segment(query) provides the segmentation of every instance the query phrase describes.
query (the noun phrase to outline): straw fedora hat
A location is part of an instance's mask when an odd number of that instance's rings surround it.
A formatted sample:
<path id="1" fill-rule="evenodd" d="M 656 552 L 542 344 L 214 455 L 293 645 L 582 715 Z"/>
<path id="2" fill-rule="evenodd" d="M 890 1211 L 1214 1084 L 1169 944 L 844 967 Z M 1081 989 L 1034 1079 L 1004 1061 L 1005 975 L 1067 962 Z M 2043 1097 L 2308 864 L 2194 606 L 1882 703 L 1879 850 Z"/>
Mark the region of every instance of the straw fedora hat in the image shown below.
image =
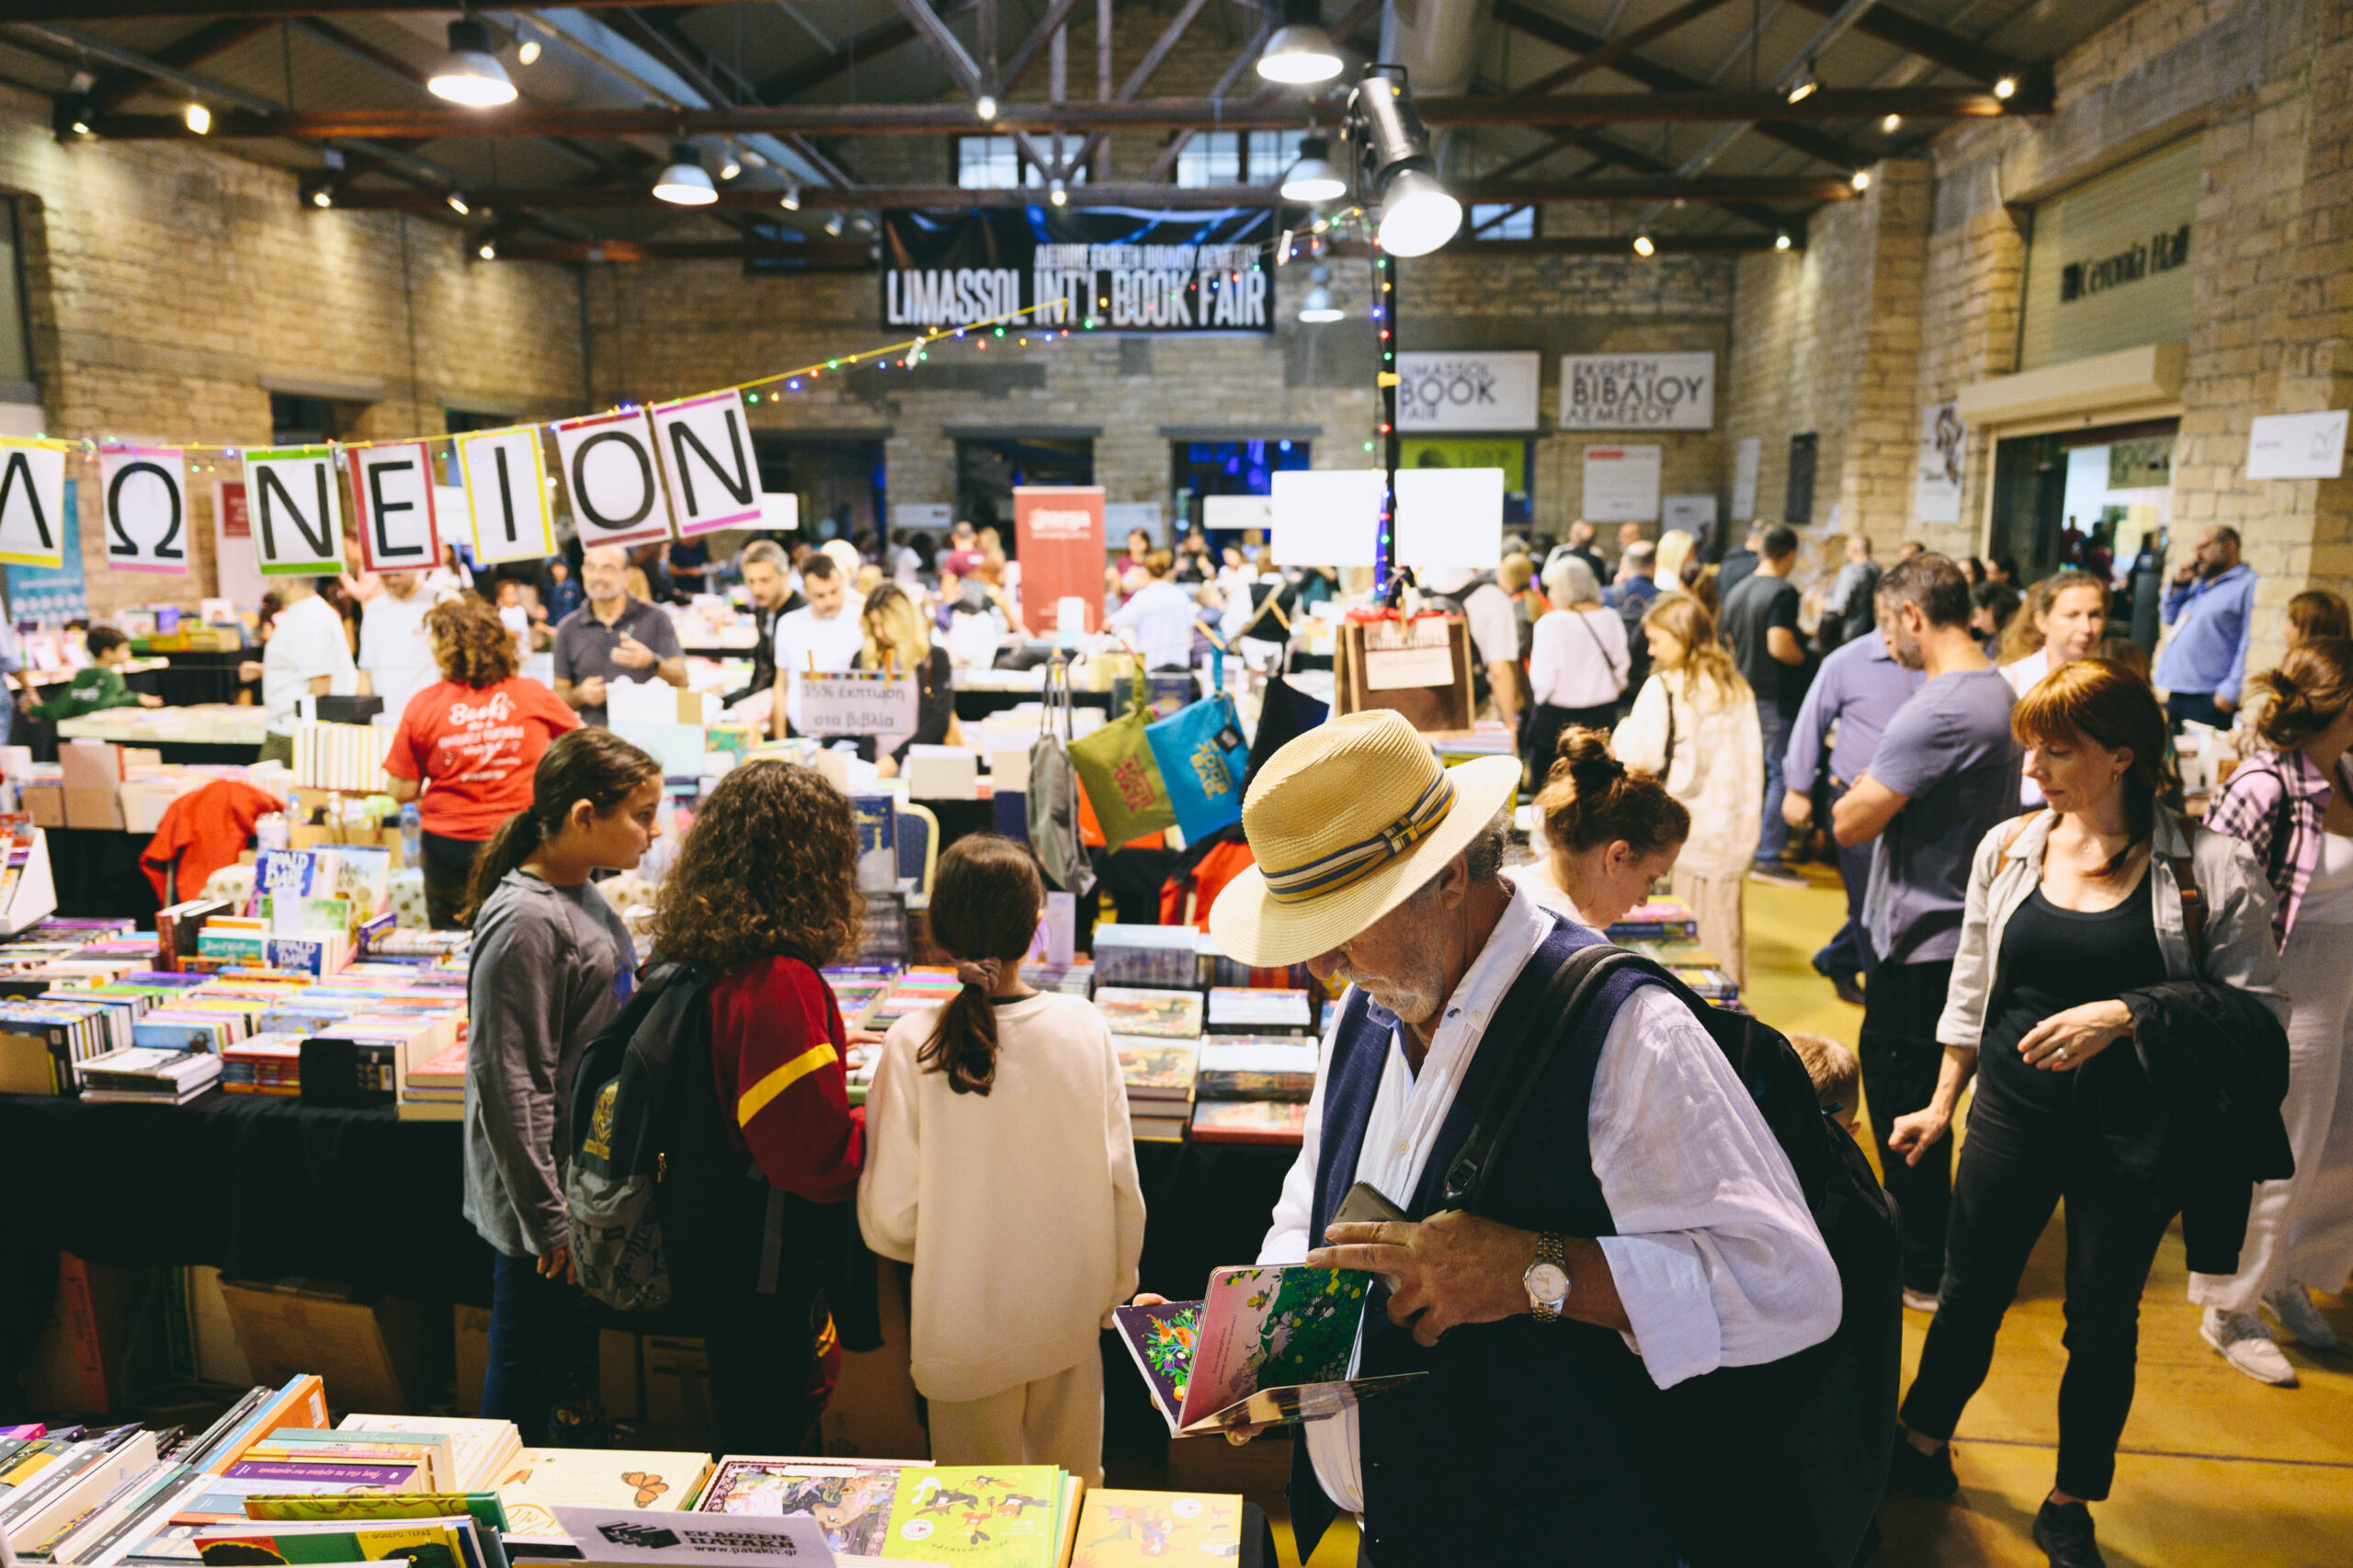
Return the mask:
<path id="1" fill-rule="evenodd" d="M 1256 861 L 1222 889 L 1211 909 L 1210 928 L 1225 953 L 1255 966 L 1287 965 L 1327 952 L 1363 931 L 1401 903 L 1469 845 L 1516 794 L 1521 767 L 1516 756 L 1480 757 L 1446 769 L 1423 737 L 1393 710 L 1370 710 L 1336 718 L 1290 741 L 1275 753 L 1248 790 L 1242 812 L 1245 833 Z"/>

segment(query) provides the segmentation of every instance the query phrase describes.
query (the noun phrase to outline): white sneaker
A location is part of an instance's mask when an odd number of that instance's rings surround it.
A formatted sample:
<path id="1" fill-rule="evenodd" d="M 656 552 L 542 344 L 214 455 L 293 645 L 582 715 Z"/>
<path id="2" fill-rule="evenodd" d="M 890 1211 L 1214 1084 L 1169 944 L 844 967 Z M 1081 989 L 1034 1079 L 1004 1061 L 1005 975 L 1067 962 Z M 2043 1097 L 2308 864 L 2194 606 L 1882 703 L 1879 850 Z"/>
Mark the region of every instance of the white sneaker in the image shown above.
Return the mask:
<path id="1" fill-rule="evenodd" d="M 1919 1291 L 1907 1288 L 1902 1291 L 1904 1306 L 1908 1310 L 1933 1314 L 1938 1310 L 1939 1299 L 1936 1294 Z"/>
<path id="2" fill-rule="evenodd" d="M 2258 1382 L 2279 1387 L 2298 1387 L 2296 1373 L 2258 1318 L 2252 1313 L 2205 1309 L 2200 1335 L 2239 1370 Z"/>
<path id="3" fill-rule="evenodd" d="M 2309 1348 L 2325 1351 L 2336 1351 L 2345 1347 L 2330 1324 L 2312 1301 L 2304 1287 L 2293 1283 L 2266 1294 L 2263 1299 L 2290 1335 Z"/>

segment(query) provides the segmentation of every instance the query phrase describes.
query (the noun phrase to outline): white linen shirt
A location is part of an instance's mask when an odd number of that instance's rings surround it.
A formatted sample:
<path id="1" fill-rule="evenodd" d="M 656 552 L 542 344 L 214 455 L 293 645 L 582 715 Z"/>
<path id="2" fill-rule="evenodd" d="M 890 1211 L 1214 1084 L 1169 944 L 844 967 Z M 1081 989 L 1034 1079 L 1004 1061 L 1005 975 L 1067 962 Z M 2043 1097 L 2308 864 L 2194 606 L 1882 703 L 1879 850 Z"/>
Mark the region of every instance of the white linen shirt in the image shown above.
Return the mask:
<path id="1" fill-rule="evenodd" d="M 1587 709 L 1612 702 L 1623 691 L 1631 656 L 1624 624 L 1616 611 L 1605 609 L 1573 610 L 1554 609 L 1538 618 L 1532 631 L 1529 672 L 1531 689 L 1535 701 L 1568 709 Z"/>
<path id="2" fill-rule="evenodd" d="M 1840 1322 L 1841 1289 L 1836 1268 L 1809 1213 L 1790 1165 L 1719 1049 L 1692 1014 L 1662 987 L 1643 986 L 1610 1023 L 1596 1070 L 1586 1120 L 1592 1165 L 1619 1235 L 1597 1238 L 1633 1330 L 1623 1336 L 1662 1389 L 1718 1368 L 1775 1361 L 1829 1337 Z M 1353 1175 L 1395 1201 L 1409 1203 L 1471 1061 L 1512 984 L 1550 930 L 1552 918 L 1519 886 L 1496 927 L 1448 1002 L 1418 1075 L 1393 1039 Z M 1327 1032 L 1298 1158 L 1288 1176 L 1257 1260 L 1260 1265 L 1301 1264 L 1308 1254 L 1332 1039 Z M 1363 1513 L 1359 1419 L 1353 1410 L 1302 1428 L 1320 1486 L 1339 1508 Z"/>
<path id="3" fill-rule="evenodd" d="M 1107 629 L 1131 629 L 1135 632 L 1137 644 L 1149 668 L 1190 669 L 1195 603 L 1191 591 L 1167 580 L 1156 580 L 1146 585 L 1105 620 Z"/>

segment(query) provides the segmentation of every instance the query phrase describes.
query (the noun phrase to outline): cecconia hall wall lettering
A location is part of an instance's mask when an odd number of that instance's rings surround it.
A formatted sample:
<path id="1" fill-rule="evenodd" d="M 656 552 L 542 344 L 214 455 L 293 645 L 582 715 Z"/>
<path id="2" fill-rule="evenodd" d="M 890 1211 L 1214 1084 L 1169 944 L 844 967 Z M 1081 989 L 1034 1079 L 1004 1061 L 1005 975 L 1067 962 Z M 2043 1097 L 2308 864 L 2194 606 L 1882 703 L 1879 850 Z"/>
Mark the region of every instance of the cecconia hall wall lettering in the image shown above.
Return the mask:
<path id="1" fill-rule="evenodd" d="M 2200 139 L 2191 136 L 2041 200 L 2033 208 L 2018 368 L 2026 370 L 2128 348 L 2188 340 L 2191 316 L 2191 256 L 2200 176 Z"/>

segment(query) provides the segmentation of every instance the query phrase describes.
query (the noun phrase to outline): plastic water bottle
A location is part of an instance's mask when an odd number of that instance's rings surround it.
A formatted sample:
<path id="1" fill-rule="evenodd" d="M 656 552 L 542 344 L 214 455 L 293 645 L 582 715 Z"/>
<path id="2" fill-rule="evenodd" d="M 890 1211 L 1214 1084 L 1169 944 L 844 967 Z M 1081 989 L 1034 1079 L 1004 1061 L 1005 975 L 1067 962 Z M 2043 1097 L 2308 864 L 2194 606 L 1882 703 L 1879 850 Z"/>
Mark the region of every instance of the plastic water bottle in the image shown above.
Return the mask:
<path id="1" fill-rule="evenodd" d="M 420 812 L 418 805 L 413 801 L 402 805 L 398 818 L 404 865 L 407 867 L 421 867 L 422 860 Z"/>

